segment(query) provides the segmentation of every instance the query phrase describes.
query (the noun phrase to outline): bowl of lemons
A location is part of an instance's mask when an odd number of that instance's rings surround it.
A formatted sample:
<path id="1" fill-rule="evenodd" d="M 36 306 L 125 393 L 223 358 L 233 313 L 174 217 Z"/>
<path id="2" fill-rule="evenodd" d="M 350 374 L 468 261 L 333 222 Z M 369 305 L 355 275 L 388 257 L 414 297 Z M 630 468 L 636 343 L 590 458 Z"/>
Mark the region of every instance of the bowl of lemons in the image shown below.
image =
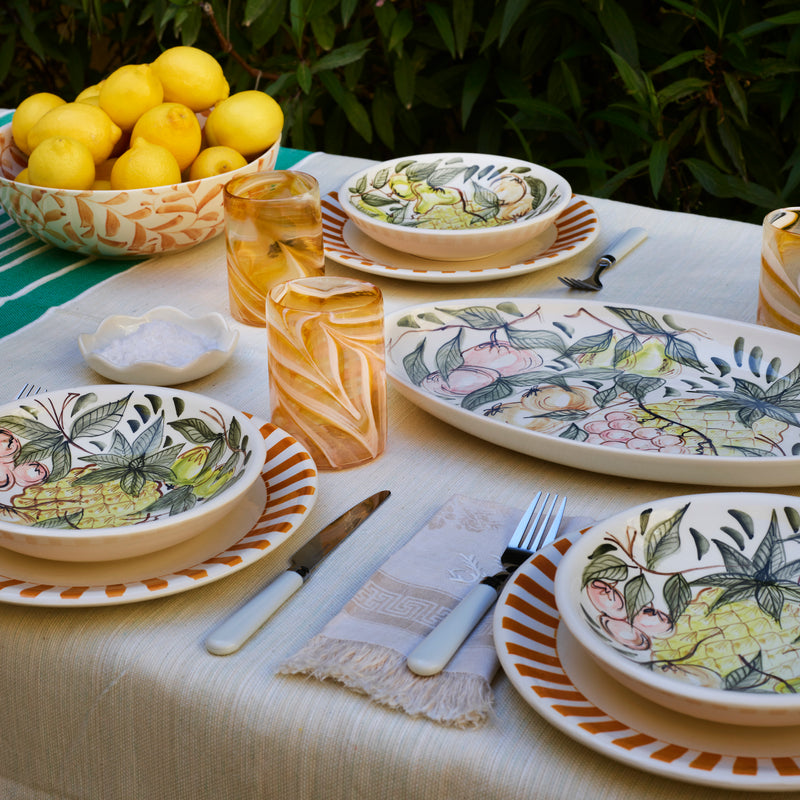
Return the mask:
<path id="1" fill-rule="evenodd" d="M 196 47 L 179 46 L 166 50 L 152 63 L 121 66 L 99 83 L 86 88 L 70 101 L 48 92 L 34 93 L 19 104 L 10 123 L 0 128 L 0 205 L 27 232 L 48 244 L 89 255 L 116 258 L 142 257 L 185 249 L 220 234 L 224 227 L 222 189 L 234 175 L 273 168 L 277 158 L 284 118 L 279 104 L 264 91 L 250 90 L 232 93 L 217 59 Z"/>
<path id="2" fill-rule="evenodd" d="M 350 222 L 366 235 L 389 248 L 426 259 L 469 262 L 520 246 L 552 226 L 571 201 L 571 187 L 565 179 L 546 167 L 521 160 L 494 155 L 455 152 L 405 156 L 368 167 L 347 179 L 338 190 L 338 199 Z"/>

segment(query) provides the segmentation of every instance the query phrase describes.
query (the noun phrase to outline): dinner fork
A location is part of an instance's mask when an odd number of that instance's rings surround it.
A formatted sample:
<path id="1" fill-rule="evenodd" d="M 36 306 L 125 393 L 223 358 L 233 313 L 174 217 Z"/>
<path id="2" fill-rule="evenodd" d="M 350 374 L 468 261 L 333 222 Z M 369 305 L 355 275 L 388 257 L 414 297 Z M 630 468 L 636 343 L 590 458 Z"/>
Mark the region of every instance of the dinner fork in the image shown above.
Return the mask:
<path id="1" fill-rule="evenodd" d="M 631 228 L 612 243 L 606 252 L 598 260 L 592 275 L 586 280 L 560 276 L 558 280 L 573 289 L 595 291 L 603 288 L 599 277 L 605 270 L 621 259 L 647 238 L 647 232 L 642 228 Z"/>
<path id="2" fill-rule="evenodd" d="M 435 675 L 443 669 L 496 600 L 500 591 L 512 573 L 534 553 L 555 539 L 563 517 L 566 501 L 566 496 L 557 507 L 558 495 L 554 496 L 549 508 L 547 504 L 550 494 L 546 494 L 540 507 L 538 502 L 543 494 L 539 491 L 521 518 L 500 559 L 503 569 L 494 575 L 483 578 L 427 636 L 417 645 L 407 658 L 407 665 L 412 672 L 422 676 Z"/>

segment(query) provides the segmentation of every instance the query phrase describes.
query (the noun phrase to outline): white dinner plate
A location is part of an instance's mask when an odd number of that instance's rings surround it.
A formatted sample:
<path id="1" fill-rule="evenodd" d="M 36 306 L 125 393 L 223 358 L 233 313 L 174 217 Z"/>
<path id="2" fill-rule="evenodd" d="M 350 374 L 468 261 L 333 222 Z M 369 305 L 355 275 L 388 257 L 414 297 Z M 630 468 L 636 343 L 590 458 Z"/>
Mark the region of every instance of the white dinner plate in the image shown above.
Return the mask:
<path id="1" fill-rule="evenodd" d="M 521 246 L 495 255 L 469 262 L 434 262 L 389 248 L 365 235 L 349 220 L 339 204 L 337 193 L 331 192 L 323 199 L 322 204 L 325 255 L 333 261 L 360 271 L 395 278 L 422 282 L 445 283 L 459 283 L 492 280 L 524 274 L 557 264 L 580 253 L 593 243 L 599 233 L 599 225 L 596 212 L 585 200 L 575 197 L 551 227 Z"/>
<path id="2" fill-rule="evenodd" d="M 800 366 L 800 336 L 763 327 L 680 311 L 570 299 L 501 298 L 443 300 L 397 311 L 386 317 L 387 373 L 398 390 L 421 408 L 449 424 L 485 440 L 525 454 L 564 465 L 612 475 L 658 481 L 744 487 L 774 487 L 800 484 Z"/>
<path id="3" fill-rule="evenodd" d="M 153 599 L 189 590 L 228 576 L 267 555 L 296 531 L 313 507 L 317 486 L 317 473 L 312 459 L 293 437 L 270 423 L 262 423 L 260 428 L 267 447 L 267 456 L 260 478 L 223 524 L 212 525 L 182 543 L 145 556 L 114 561 L 86 563 L 53 561 L 35 558 L 0 548 L 0 602 L 23 605 L 59 607 L 81 607 L 115 605 Z"/>
<path id="4" fill-rule="evenodd" d="M 494 640 L 501 666 L 523 700 L 551 724 L 576 741 L 612 759 L 641 770 L 677 780 L 716 787 L 752 791 L 797 791 L 800 787 L 800 727 L 757 728 L 708 722 L 676 713 L 627 690 L 601 670 L 561 624 L 553 592 L 558 564 L 572 542 L 563 538 L 526 561 L 514 574 L 499 597 L 493 620 Z"/>

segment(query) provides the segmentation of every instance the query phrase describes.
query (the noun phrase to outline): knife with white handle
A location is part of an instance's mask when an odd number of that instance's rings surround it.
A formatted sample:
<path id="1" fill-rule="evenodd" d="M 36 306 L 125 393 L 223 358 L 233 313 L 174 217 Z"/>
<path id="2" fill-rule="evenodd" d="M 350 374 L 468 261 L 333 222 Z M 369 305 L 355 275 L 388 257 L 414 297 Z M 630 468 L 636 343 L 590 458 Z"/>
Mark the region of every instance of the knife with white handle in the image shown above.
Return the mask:
<path id="1" fill-rule="evenodd" d="M 509 544 L 501 558 L 503 572 L 482 579 L 414 649 L 407 658 L 407 667 L 419 676 L 431 676 L 442 671 L 495 601 L 512 572 L 530 556 L 533 551 L 512 546 L 511 543 L 524 540 L 529 528 L 535 528 L 549 496 L 545 500 L 535 520 L 531 522 L 541 491 L 534 499 L 509 540 Z M 539 549 L 555 539 L 563 517 L 566 501 L 565 497 L 544 535 L 534 549 Z M 549 516 L 556 505 L 555 497 L 547 516 L 542 523 L 542 530 L 547 525 Z"/>
<path id="2" fill-rule="evenodd" d="M 314 536 L 292 556 L 289 569 L 255 595 L 211 632 L 205 640 L 206 650 L 215 655 L 227 655 L 238 651 L 253 634 L 301 587 L 312 568 L 355 529 L 390 496 L 390 491 L 383 490 L 362 501 L 339 517 Z"/>

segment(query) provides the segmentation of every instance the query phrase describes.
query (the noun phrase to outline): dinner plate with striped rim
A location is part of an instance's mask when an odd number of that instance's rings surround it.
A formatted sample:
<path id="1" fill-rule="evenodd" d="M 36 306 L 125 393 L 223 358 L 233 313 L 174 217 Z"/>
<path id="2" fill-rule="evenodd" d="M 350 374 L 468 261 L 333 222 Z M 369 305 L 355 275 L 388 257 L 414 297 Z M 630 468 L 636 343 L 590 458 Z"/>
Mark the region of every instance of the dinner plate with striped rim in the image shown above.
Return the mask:
<path id="1" fill-rule="evenodd" d="M 533 556 L 514 573 L 498 599 L 493 621 L 495 645 L 502 668 L 524 701 L 555 727 L 579 743 L 628 766 L 676 780 L 703 785 L 740 790 L 793 791 L 800 789 L 800 727 L 750 727 L 715 723 L 682 715 L 650 702 L 622 686 L 599 668 L 561 623 L 554 595 L 554 582 L 559 563 L 576 538 L 563 538 Z"/>
<path id="2" fill-rule="evenodd" d="M 0 548 L 0 603 L 53 607 L 82 607 L 116 605 L 154 599 L 186 591 L 226 577 L 261 559 L 294 534 L 311 511 L 316 497 L 317 473 L 313 459 L 295 439 L 275 425 L 258 420 L 268 453 L 260 477 L 223 524 L 214 524 L 182 543 L 141 557 L 102 562 L 61 562 L 35 558 Z"/>
<path id="3" fill-rule="evenodd" d="M 570 204 L 550 228 L 519 247 L 484 258 L 467 262 L 434 262 L 388 248 L 364 234 L 349 220 L 339 204 L 337 192 L 330 192 L 322 201 L 322 209 L 325 255 L 333 261 L 363 272 L 406 280 L 437 283 L 460 283 L 500 279 L 530 273 L 562 262 L 577 255 L 591 245 L 598 236 L 600 228 L 596 211 L 583 199 L 574 195 Z"/>

